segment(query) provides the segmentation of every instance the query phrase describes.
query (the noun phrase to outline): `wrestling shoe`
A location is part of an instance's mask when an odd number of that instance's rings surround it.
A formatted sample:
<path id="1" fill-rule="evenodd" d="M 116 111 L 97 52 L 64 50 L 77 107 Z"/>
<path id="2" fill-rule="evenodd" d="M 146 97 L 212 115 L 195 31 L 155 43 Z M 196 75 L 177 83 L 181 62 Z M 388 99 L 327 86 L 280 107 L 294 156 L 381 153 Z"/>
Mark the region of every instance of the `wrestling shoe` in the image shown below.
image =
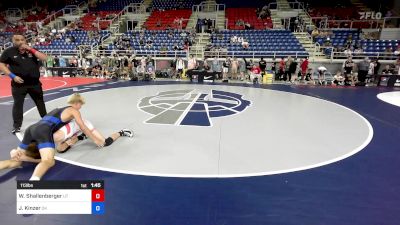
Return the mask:
<path id="1" fill-rule="evenodd" d="M 126 129 L 121 129 L 123 130 L 119 131 L 119 133 L 121 136 L 128 137 L 132 137 L 134 136 L 134 132 L 132 130 Z"/>
<path id="2" fill-rule="evenodd" d="M 79 141 L 80 141 L 84 140 L 88 138 L 84 133 L 81 134 L 77 136 L 77 137 Z"/>

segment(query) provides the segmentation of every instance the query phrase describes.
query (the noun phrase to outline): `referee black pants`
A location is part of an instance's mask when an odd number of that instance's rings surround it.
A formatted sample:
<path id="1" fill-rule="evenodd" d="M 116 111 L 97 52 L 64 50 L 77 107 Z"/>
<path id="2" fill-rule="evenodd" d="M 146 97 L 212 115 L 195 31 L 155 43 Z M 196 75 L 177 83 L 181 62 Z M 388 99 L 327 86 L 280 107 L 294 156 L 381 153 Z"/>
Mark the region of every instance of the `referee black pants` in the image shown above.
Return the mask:
<path id="1" fill-rule="evenodd" d="M 47 114 L 44 101 L 43 98 L 43 92 L 41 84 L 36 84 L 38 85 L 28 85 L 20 86 L 20 87 L 12 85 L 12 94 L 14 101 L 12 113 L 13 117 L 13 127 L 15 128 L 19 128 L 22 126 L 23 118 L 23 107 L 25 98 L 28 93 L 32 99 L 35 103 L 39 112 L 40 116 L 43 117 Z"/>
<path id="2" fill-rule="evenodd" d="M 358 81 L 362 83 L 365 83 L 366 78 L 368 74 L 368 71 L 359 70 L 358 73 Z"/>

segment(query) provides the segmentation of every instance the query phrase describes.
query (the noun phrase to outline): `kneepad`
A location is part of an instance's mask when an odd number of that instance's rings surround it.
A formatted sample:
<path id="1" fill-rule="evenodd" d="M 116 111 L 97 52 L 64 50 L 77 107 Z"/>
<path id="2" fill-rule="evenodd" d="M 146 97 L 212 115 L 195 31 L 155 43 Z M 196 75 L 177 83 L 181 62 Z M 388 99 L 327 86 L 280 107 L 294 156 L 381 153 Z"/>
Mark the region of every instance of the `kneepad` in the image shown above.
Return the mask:
<path id="1" fill-rule="evenodd" d="M 105 145 L 104 146 L 106 147 L 111 145 L 114 141 L 111 137 L 107 137 L 109 138 L 105 139 Z"/>

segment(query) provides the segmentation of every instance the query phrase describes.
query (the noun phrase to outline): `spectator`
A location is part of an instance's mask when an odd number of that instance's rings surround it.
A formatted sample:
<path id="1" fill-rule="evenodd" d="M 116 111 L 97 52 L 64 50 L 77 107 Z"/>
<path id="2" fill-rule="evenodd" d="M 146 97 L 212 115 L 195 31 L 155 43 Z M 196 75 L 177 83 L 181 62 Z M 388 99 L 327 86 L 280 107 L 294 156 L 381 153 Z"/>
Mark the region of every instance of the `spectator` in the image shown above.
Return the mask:
<path id="1" fill-rule="evenodd" d="M 395 67 L 395 71 L 396 70 L 398 75 L 400 75 L 400 59 L 399 57 L 396 61 L 396 63 L 394 67 Z"/>
<path id="2" fill-rule="evenodd" d="M 177 60 L 176 64 L 177 78 L 177 79 L 181 79 L 182 74 L 184 69 L 185 69 L 185 64 L 182 58 L 179 57 Z"/>
<path id="3" fill-rule="evenodd" d="M 236 43 L 238 41 L 238 37 L 235 35 L 231 37 L 231 43 Z"/>
<path id="4" fill-rule="evenodd" d="M 53 66 L 55 67 L 59 67 L 60 66 L 59 59 L 57 55 L 55 55 L 53 61 Z"/>
<path id="5" fill-rule="evenodd" d="M 174 52 L 175 51 L 178 51 L 182 49 L 175 43 L 173 47 Z"/>
<path id="6" fill-rule="evenodd" d="M 233 79 L 237 79 L 237 78 L 239 63 L 237 59 L 238 58 L 233 57 L 233 59 L 231 63 L 231 69 L 230 67 L 232 76 Z"/>
<path id="7" fill-rule="evenodd" d="M 325 84 L 325 74 L 327 70 L 326 67 L 320 66 L 322 67 L 318 67 L 317 72 L 318 70 L 318 84 L 322 85 Z"/>
<path id="8" fill-rule="evenodd" d="M 291 80 L 291 76 L 290 65 L 292 64 L 293 60 L 291 56 L 288 56 L 288 57 L 285 63 L 285 71 L 284 80 L 288 82 L 292 81 Z"/>
<path id="9" fill-rule="evenodd" d="M 254 83 L 259 83 L 261 80 L 261 73 L 260 75 L 261 71 L 260 68 L 255 65 L 254 64 L 251 70 L 250 76 L 250 80 Z"/>
<path id="10" fill-rule="evenodd" d="M 300 65 L 302 78 L 300 79 L 303 80 L 304 80 L 304 78 L 308 70 L 308 66 L 309 62 L 307 57 L 304 61 L 302 61 Z"/>
<path id="11" fill-rule="evenodd" d="M 271 66 L 271 70 L 273 74 L 276 75 L 276 64 L 276 60 L 274 57 L 272 60 Z M 276 79 L 276 76 L 275 75 L 275 79 Z"/>
<path id="12" fill-rule="evenodd" d="M 168 50 L 166 46 L 163 44 L 162 44 L 160 48 L 160 53 L 162 54 L 166 54 Z"/>
<path id="13" fill-rule="evenodd" d="M 280 62 L 279 63 L 279 68 L 277 76 L 278 79 L 275 80 L 280 80 L 284 79 L 285 69 L 285 61 L 283 57 L 282 57 Z"/>
<path id="14" fill-rule="evenodd" d="M 306 83 L 313 82 L 312 73 L 312 68 L 308 68 L 307 73 L 305 76 L 305 81 Z"/>
<path id="15" fill-rule="evenodd" d="M 339 85 L 343 85 L 344 83 L 345 78 L 344 77 L 340 71 L 336 71 L 338 72 L 334 75 L 333 79 L 334 79 L 333 83 L 337 86 Z"/>
<path id="16" fill-rule="evenodd" d="M 383 69 L 381 73 L 385 75 L 393 75 L 394 73 L 393 68 L 392 70 L 390 65 L 386 65 L 384 69 Z"/>
<path id="17" fill-rule="evenodd" d="M 364 60 L 358 63 L 358 80 L 360 85 L 365 85 L 365 81 L 367 76 L 370 65 L 370 63 L 368 57 L 365 57 Z"/>
<path id="18" fill-rule="evenodd" d="M 149 62 L 146 69 L 146 74 L 148 74 L 152 80 L 155 80 L 156 79 L 155 74 L 155 69 L 152 62 Z"/>
<path id="19" fill-rule="evenodd" d="M 242 44 L 243 49 L 248 49 L 249 47 L 249 42 L 248 41 L 244 39 L 241 44 Z"/>
<path id="20" fill-rule="evenodd" d="M 162 20 L 158 19 L 156 25 L 157 27 L 161 27 L 162 25 L 161 21 Z"/>
<path id="21" fill-rule="evenodd" d="M 296 72 L 298 64 L 296 60 L 297 59 L 293 59 L 289 66 L 289 81 L 292 83 L 297 80 Z"/>
<path id="22" fill-rule="evenodd" d="M 354 79 L 353 75 L 354 63 L 351 56 L 344 62 L 343 66 L 345 78 L 345 84 L 349 86 L 351 81 L 351 85 L 354 86 Z"/>
<path id="23" fill-rule="evenodd" d="M 211 68 L 212 66 L 212 71 L 218 73 L 218 80 L 220 77 L 220 73 L 222 72 L 221 70 L 221 66 L 217 58 L 214 58 L 213 62 L 212 60 L 212 64 Z"/>
<path id="24" fill-rule="evenodd" d="M 267 65 L 266 61 L 262 58 L 261 59 L 259 62 L 259 67 L 261 71 L 262 75 L 263 76 L 266 70 Z"/>
<path id="25" fill-rule="evenodd" d="M 320 35 L 320 34 L 319 30 L 315 27 L 313 31 L 311 32 L 311 36 L 313 40 L 314 42 L 315 40 L 315 38 Z"/>
<path id="26" fill-rule="evenodd" d="M 223 62 L 223 79 L 226 80 L 229 78 L 229 69 L 231 66 L 231 61 L 229 57 Z"/>
<path id="27" fill-rule="evenodd" d="M 186 69 L 191 70 L 192 70 L 196 69 L 197 65 L 197 61 L 196 58 L 193 57 L 193 55 L 190 55 L 188 62 L 188 68 Z"/>
<path id="28" fill-rule="evenodd" d="M 246 30 L 248 30 L 253 29 L 252 25 L 248 22 L 247 21 L 244 25 Z"/>
<path id="29" fill-rule="evenodd" d="M 239 68 L 240 78 L 242 82 L 245 78 L 245 74 L 247 70 L 245 61 L 241 61 L 243 60 L 239 61 Z"/>
<path id="30" fill-rule="evenodd" d="M 393 54 L 398 57 L 400 54 L 400 45 L 398 45 L 396 50 L 395 50 Z"/>
<path id="31" fill-rule="evenodd" d="M 373 60 L 371 60 L 369 64 L 368 73 L 367 78 L 368 80 L 373 78 L 374 76 L 374 72 L 375 64 Z"/>

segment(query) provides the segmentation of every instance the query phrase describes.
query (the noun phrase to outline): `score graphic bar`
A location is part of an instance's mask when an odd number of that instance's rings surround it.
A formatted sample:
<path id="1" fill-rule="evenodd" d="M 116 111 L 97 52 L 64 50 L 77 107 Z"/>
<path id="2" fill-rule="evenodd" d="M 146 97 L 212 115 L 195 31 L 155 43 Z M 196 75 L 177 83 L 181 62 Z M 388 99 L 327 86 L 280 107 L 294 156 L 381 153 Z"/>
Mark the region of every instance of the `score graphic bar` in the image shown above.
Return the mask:
<path id="1" fill-rule="evenodd" d="M 17 214 L 97 214 L 95 215 L 104 214 L 104 204 L 105 198 L 104 185 L 104 181 L 97 181 L 17 181 L 17 191 L 16 195 L 17 201 Z"/>

